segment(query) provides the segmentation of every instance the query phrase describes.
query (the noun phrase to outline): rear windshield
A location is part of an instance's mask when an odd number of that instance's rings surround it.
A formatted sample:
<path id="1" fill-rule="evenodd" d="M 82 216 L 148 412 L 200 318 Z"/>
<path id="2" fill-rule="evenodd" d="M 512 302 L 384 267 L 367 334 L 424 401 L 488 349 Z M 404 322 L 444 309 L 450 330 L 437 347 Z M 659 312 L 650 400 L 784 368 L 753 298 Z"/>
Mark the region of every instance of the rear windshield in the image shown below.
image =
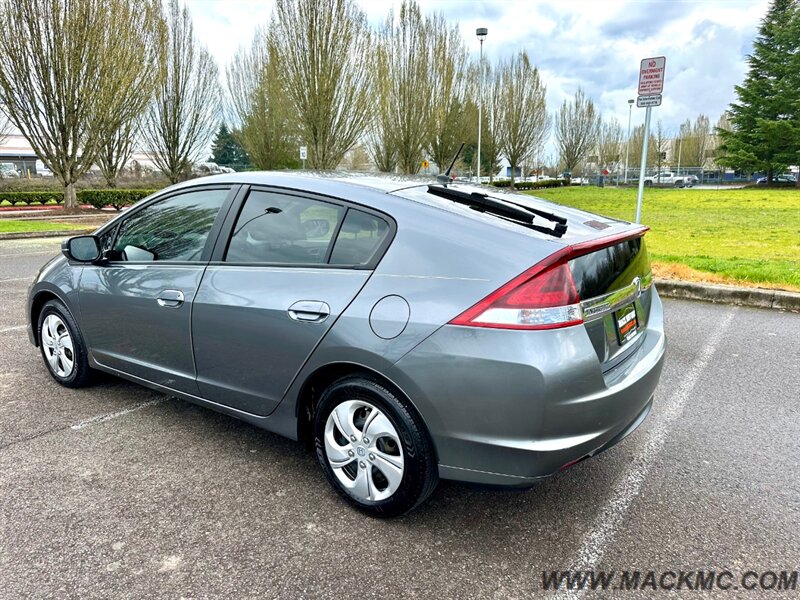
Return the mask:
<path id="1" fill-rule="evenodd" d="M 584 300 L 605 294 L 629 285 L 636 276 L 642 277 L 650 273 L 650 263 L 643 237 L 638 237 L 591 253 L 571 260 L 569 264 L 580 298 Z"/>

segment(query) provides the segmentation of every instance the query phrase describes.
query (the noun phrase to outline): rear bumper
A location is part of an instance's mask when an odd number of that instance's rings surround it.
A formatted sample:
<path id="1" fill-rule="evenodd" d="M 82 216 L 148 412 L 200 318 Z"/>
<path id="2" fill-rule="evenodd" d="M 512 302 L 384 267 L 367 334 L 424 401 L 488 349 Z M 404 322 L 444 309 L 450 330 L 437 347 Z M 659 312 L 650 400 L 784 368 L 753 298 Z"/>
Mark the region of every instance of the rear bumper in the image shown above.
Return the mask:
<path id="1" fill-rule="evenodd" d="M 445 326 L 395 365 L 394 379 L 409 393 L 430 429 L 439 457 L 439 471 L 442 478 L 496 485 L 526 487 L 569 466 L 615 445 L 638 427 L 649 413 L 662 368 L 666 344 L 661 303 L 654 291 L 647 328 L 640 335 L 629 355 L 612 369 L 604 372 L 583 326 L 548 331 L 528 332 Z"/>

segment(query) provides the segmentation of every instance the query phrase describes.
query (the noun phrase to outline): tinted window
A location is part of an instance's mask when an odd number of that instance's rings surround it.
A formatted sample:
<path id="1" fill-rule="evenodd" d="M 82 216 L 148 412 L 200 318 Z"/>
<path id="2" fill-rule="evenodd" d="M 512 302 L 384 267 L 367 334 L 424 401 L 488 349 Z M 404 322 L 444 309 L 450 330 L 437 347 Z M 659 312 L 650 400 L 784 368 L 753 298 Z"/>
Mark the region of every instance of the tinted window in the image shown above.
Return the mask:
<path id="1" fill-rule="evenodd" d="M 389 232 L 389 225 L 382 219 L 354 209 L 348 211 L 333 249 L 330 261 L 331 264 L 347 265 L 361 265 L 369 263 Z"/>
<path id="2" fill-rule="evenodd" d="M 225 258 L 227 262 L 249 263 L 312 264 L 325 263 L 332 237 L 344 212 L 342 207 L 302 197 L 270 192 L 253 191 L 249 195 L 236 222 Z"/>
<path id="3" fill-rule="evenodd" d="M 643 276 L 650 272 L 649 260 L 645 246 L 644 239 L 640 237 L 620 243 L 615 245 L 571 260 L 569 264 L 580 299 L 593 298 L 629 285 L 635 276 Z"/>
<path id="4" fill-rule="evenodd" d="M 121 252 L 123 260 L 136 261 L 196 261 L 200 259 L 213 224 L 219 210 L 228 194 L 228 190 L 201 190 L 172 197 L 148 206 L 132 215 L 121 223 L 114 247 L 115 252 Z"/>

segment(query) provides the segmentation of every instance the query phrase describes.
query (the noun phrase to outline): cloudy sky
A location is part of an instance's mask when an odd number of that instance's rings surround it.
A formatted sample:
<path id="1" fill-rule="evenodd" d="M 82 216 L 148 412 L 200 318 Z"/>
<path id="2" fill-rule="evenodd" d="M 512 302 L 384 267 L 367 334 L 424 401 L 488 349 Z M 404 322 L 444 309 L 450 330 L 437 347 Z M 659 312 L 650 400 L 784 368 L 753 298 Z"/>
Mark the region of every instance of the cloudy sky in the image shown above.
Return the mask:
<path id="1" fill-rule="evenodd" d="M 487 27 L 489 31 L 484 47 L 486 59 L 494 60 L 525 49 L 542 72 L 548 89 L 548 106 L 552 111 L 581 85 L 598 104 L 605 116 L 616 116 L 626 128 L 628 115 L 627 99 L 635 97 L 639 62 L 642 58 L 663 55 L 667 57 L 663 106 L 654 110 L 653 120 L 661 119 L 667 129 L 675 129 L 682 120 L 704 113 L 715 120 L 733 99 L 733 86 L 741 81 L 746 69 L 745 57 L 750 52 L 758 24 L 768 5 L 768 0 L 669 0 L 653 1 L 631 0 L 561 0 L 557 2 L 526 0 L 420 0 L 424 12 L 442 12 L 451 22 L 457 22 L 470 48 L 477 55 L 480 47 L 475 36 L 476 27 Z M 223 68 L 240 45 L 249 43 L 256 26 L 269 22 L 272 6 L 270 0 L 187 0 L 198 34 L 216 57 Z M 373 25 L 378 26 L 392 6 L 399 7 L 400 0 L 357 0 Z M 633 108 L 633 125 L 643 122 L 644 110 Z"/>

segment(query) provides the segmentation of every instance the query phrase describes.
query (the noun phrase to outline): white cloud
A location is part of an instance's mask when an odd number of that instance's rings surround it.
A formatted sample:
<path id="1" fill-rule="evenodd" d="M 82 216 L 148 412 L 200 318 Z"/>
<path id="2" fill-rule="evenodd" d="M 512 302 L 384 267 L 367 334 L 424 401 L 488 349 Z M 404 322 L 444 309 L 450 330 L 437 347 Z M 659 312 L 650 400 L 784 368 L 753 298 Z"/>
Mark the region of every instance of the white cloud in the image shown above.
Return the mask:
<path id="1" fill-rule="evenodd" d="M 548 105 L 552 111 L 580 85 L 597 102 L 604 115 L 617 117 L 626 126 L 628 115 L 627 99 L 635 97 L 639 60 L 649 56 L 666 55 L 667 62 L 664 104 L 653 112 L 654 120 L 662 119 L 667 129 L 676 129 L 680 122 L 703 112 L 715 120 L 734 98 L 733 86 L 741 82 L 746 71 L 745 55 L 749 52 L 760 19 L 766 11 L 768 0 L 731 0 L 683 1 L 565 0 L 550 2 L 528 0 L 482 1 L 460 0 L 421 0 L 423 12 L 439 12 L 458 25 L 471 50 L 477 55 L 479 48 L 474 31 L 484 25 L 490 30 L 484 46 L 487 61 L 505 57 L 524 48 L 540 68 L 548 88 Z M 266 0 L 188 0 L 198 34 L 216 57 L 222 70 L 240 45 L 249 44 L 256 27 L 268 23 L 273 3 Z M 380 25 L 391 6 L 399 8 L 400 0 L 358 0 L 372 26 Z M 634 109 L 634 125 L 642 121 L 644 111 Z"/>

